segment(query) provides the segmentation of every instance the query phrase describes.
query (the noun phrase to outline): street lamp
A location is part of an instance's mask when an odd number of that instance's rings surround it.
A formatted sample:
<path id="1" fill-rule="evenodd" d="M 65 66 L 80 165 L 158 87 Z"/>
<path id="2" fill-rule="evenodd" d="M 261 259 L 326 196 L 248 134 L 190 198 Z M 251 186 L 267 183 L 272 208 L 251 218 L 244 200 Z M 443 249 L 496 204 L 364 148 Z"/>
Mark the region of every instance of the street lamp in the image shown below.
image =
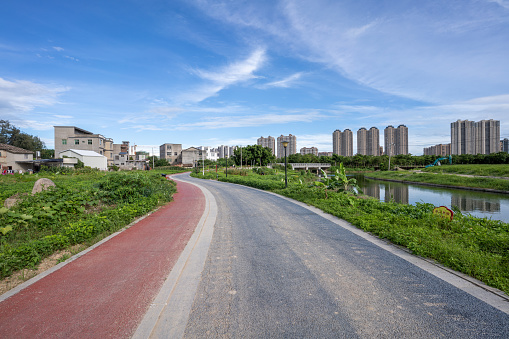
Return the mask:
<path id="1" fill-rule="evenodd" d="M 285 188 L 287 188 L 287 151 L 288 141 L 283 141 L 282 143 L 284 148 L 285 158 Z"/>
<path id="2" fill-rule="evenodd" d="M 388 143 L 388 148 L 389 158 L 388 171 L 392 170 L 391 169 L 390 165 L 391 161 L 391 153 L 392 153 L 390 148 L 392 145 L 396 145 L 393 143 Z"/>

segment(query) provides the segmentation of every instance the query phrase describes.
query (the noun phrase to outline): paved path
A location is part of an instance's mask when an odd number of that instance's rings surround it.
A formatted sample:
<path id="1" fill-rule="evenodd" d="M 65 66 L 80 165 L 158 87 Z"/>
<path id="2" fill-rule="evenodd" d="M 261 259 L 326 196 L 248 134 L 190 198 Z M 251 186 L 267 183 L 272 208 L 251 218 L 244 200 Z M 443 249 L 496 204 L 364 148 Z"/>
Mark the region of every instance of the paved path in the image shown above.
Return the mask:
<path id="1" fill-rule="evenodd" d="M 308 206 L 265 192 L 238 185 L 190 178 L 210 191 L 217 201 L 218 215 L 206 263 L 184 334 L 186 338 L 509 338 L 509 302 L 491 294 L 467 281 L 355 229 L 342 220 L 324 214 Z"/>
<path id="2" fill-rule="evenodd" d="M 174 197 L 174 201 L 88 252 L 19 291 L 0 303 L 0 338 L 127 338 L 133 334 L 192 235 L 205 209 L 205 198 L 200 189 L 193 185 L 185 183 L 178 183 L 178 192 Z M 2 298 L 12 294 L 8 292 Z"/>

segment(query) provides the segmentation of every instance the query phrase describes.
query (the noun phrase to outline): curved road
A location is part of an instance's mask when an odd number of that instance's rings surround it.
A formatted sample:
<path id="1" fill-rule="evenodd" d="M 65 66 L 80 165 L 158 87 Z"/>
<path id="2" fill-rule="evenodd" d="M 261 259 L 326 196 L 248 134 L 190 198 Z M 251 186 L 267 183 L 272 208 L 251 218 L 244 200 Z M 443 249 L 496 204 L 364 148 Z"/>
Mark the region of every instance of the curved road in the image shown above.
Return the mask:
<path id="1" fill-rule="evenodd" d="M 315 338 L 375 338 L 509 338 L 508 301 L 494 297 L 496 308 L 392 253 L 339 225 L 344 222 L 325 217 L 287 199 L 265 192 L 233 184 L 189 178 L 180 174 L 177 178 L 199 184 L 211 192 L 217 204 L 217 217 L 209 250 L 199 284 L 184 331 L 184 337 L 191 338 L 215 337 L 228 338 L 298 337 Z M 469 289 L 467 282 L 460 282 L 465 288 Z"/>

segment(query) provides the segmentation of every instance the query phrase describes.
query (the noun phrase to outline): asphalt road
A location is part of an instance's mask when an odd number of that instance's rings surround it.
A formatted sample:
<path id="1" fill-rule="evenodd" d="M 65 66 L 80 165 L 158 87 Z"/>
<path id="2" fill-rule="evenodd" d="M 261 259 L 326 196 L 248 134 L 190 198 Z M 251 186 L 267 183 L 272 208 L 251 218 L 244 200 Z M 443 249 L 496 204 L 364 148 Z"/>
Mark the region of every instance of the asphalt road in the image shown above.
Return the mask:
<path id="1" fill-rule="evenodd" d="M 185 338 L 375 338 L 509 338 L 509 315 L 405 260 L 327 219 L 286 199 L 264 192 L 236 185 L 190 178 L 186 179 L 207 188 L 215 198 L 218 212 L 213 234 L 205 264 L 184 333 Z"/>

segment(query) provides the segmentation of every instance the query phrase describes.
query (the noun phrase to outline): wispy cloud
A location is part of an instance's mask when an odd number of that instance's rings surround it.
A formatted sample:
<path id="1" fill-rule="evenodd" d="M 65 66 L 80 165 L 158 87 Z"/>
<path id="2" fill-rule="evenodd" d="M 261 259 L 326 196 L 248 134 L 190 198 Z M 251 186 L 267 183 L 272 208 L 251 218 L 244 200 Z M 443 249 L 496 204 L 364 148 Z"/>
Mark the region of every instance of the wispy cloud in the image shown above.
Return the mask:
<path id="1" fill-rule="evenodd" d="M 64 51 L 64 48 L 56 46 L 53 46 L 52 48 L 57 51 L 60 52 Z"/>
<path id="2" fill-rule="evenodd" d="M 266 53 L 264 48 L 257 48 L 247 59 L 233 63 L 214 71 L 196 69 L 192 72 L 205 81 L 205 84 L 180 96 L 180 100 L 198 103 L 210 97 L 214 96 L 219 92 L 232 85 L 248 81 L 257 77 L 254 73 L 256 71 L 262 66 L 266 58 Z"/>
<path id="3" fill-rule="evenodd" d="M 466 0 L 460 4 L 444 1 L 429 1 L 414 3 L 396 1 L 380 6 L 378 1 L 366 1 L 361 4 L 332 0 L 298 1 L 283 0 L 275 3 L 265 2 L 257 8 L 248 4 L 240 6 L 231 2 L 199 0 L 199 6 L 207 14 L 243 29 L 249 28 L 255 30 L 253 37 L 261 30 L 274 38 L 273 49 L 289 50 L 293 55 L 321 64 L 356 82 L 382 92 L 426 102 L 442 104 L 452 100 L 465 100 L 476 97 L 489 95 L 503 87 L 509 88 L 509 64 L 505 61 L 509 52 L 507 41 L 507 11 L 488 5 L 486 1 Z M 509 0 L 490 0 L 505 8 L 509 8 Z"/>
<path id="4" fill-rule="evenodd" d="M 203 129 L 231 128 L 248 127 L 267 125 L 282 124 L 300 122 L 307 122 L 309 123 L 324 117 L 320 112 L 310 112 L 309 113 L 295 114 L 271 114 L 259 115 L 239 116 L 217 117 L 209 118 L 205 120 L 193 123 L 185 124 L 181 124 L 175 127 L 178 130 Z"/>
<path id="5" fill-rule="evenodd" d="M 35 107 L 46 106 L 51 106 L 58 103 L 58 97 L 63 93 L 69 90 L 70 88 L 45 85 L 23 80 L 19 80 L 11 81 L 0 78 L 0 112 L 6 111 L 25 112 L 33 110 Z"/>
<path id="6" fill-rule="evenodd" d="M 505 9 L 509 9 L 509 1 L 507 0 L 488 0 L 489 2 L 493 2 L 498 4 L 502 7 L 507 8 Z"/>
<path id="7" fill-rule="evenodd" d="M 294 74 L 293 74 L 281 80 L 275 81 L 262 85 L 261 88 L 270 88 L 274 87 L 287 88 L 294 86 L 297 82 L 302 76 L 304 72 L 299 72 Z"/>

